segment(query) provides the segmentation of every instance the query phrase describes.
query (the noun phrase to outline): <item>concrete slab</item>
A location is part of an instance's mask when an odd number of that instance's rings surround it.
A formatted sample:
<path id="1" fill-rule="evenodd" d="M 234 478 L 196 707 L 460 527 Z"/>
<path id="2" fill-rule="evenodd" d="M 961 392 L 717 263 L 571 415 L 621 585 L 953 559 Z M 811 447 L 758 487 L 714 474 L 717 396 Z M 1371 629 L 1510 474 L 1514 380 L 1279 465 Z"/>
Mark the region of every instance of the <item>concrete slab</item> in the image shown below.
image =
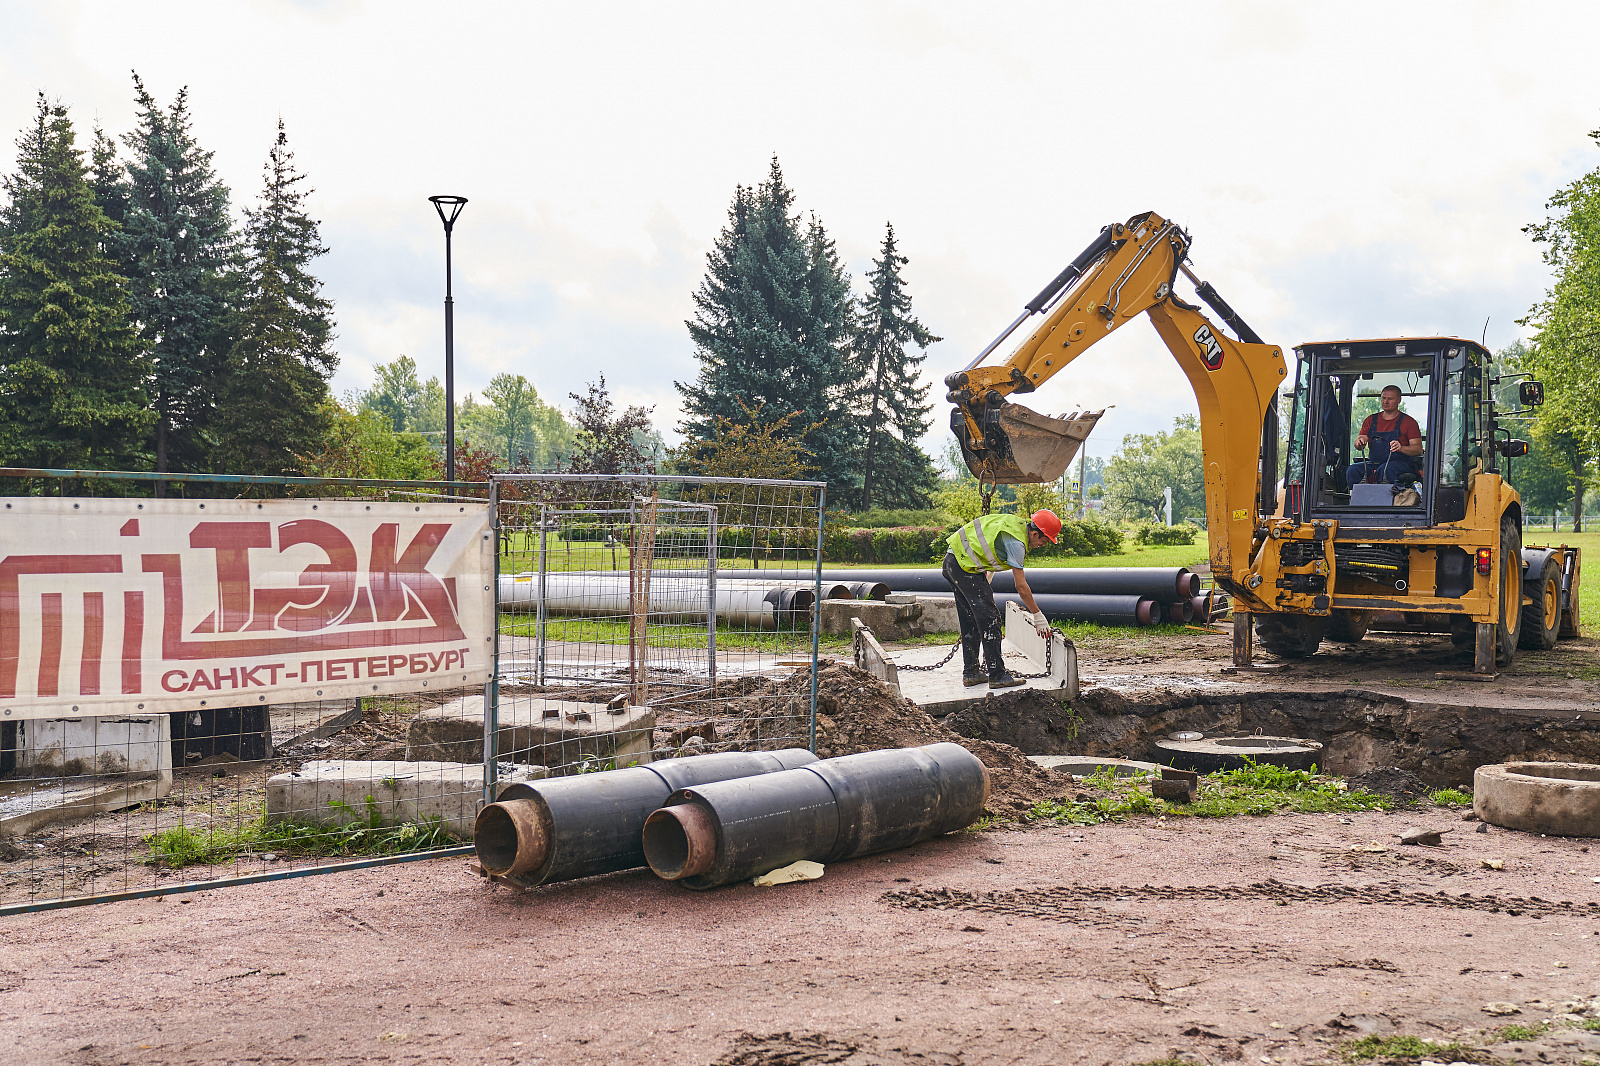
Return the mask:
<path id="1" fill-rule="evenodd" d="M 104 778 L 61 778 L 0 780 L 0 838 L 25 834 L 51 824 L 70 821 L 132 806 L 164 797 L 172 789 L 173 777 L 169 766 L 165 773 L 134 780 L 117 781 Z"/>
<path id="2" fill-rule="evenodd" d="M 1139 773 L 1158 774 L 1162 768 L 1156 763 L 1110 758 L 1098 758 L 1086 756 L 1042 755 L 1030 755 L 1027 759 L 1039 766 L 1081 776 L 1086 776 L 1108 769 L 1116 776 L 1121 777 L 1132 776 Z"/>
<path id="3" fill-rule="evenodd" d="M 859 620 L 871 628 L 882 640 L 903 640 L 921 633 L 921 608 L 919 603 L 891 603 L 882 601 L 845 599 L 829 599 L 822 602 L 820 610 L 823 633 L 848 636 L 853 632 L 852 621 Z"/>
<path id="4" fill-rule="evenodd" d="M 913 668 L 933 665 L 951 652 L 950 646 L 941 646 L 892 649 L 889 653 L 896 667 L 900 692 L 932 716 L 943 716 L 988 696 L 990 691 L 986 685 L 967 688 L 962 684 L 962 659 L 958 650 L 943 667 L 930 671 Z M 1025 620 L 1027 613 L 1019 610 L 1023 621 L 1013 622 L 1008 632 L 1017 634 L 1014 640 L 1009 634 L 1001 646 L 1006 666 L 1015 674 L 1037 673 L 1043 670 L 1043 642 Z M 1053 676 L 1028 680 L 1023 687 L 1049 692 L 1051 696 L 1063 702 L 1078 698 L 1076 650 L 1057 633 L 1053 639 L 1058 642 L 1052 656 Z"/>
<path id="5" fill-rule="evenodd" d="M 630 706 L 612 709 L 602 704 L 556 700 L 538 696 L 506 698 L 503 694 L 498 715 L 497 757 L 511 762 L 558 767 L 589 758 L 616 763 L 614 769 L 652 761 L 654 711 L 648 707 Z M 437 761 L 481 764 L 483 758 L 484 702 L 482 695 L 472 695 L 418 713 L 408 729 L 407 758 L 413 761 Z"/>
<path id="6" fill-rule="evenodd" d="M 857 668 L 864 670 L 898 690 L 898 671 L 896 665 L 879 643 L 868 626 L 858 619 L 852 619 L 853 630 L 852 647 L 854 662 Z"/>
<path id="7" fill-rule="evenodd" d="M 470 839 L 483 796 L 483 765 L 433 761 L 415 762 L 339 760 L 306 761 L 298 771 L 276 775 L 267 781 L 267 821 L 298 821 L 337 826 L 368 819 L 367 797 L 371 797 L 385 826 L 442 819 L 451 832 L 462 839 Z M 497 793 L 513 783 L 540 779 L 549 775 L 545 767 L 501 764 Z"/>
<path id="8" fill-rule="evenodd" d="M 62 777 L 156 777 L 164 773 L 170 783 L 172 766 L 171 724 L 167 714 L 129 716 L 124 715 L 25 720 L 17 723 L 17 774 L 37 778 Z"/>

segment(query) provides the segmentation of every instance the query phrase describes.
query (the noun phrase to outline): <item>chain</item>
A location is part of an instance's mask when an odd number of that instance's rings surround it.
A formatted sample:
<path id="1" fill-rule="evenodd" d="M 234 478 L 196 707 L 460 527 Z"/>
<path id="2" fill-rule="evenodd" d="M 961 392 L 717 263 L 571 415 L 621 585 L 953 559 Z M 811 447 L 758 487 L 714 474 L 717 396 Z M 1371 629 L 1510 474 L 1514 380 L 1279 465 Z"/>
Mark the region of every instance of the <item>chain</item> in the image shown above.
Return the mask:
<path id="1" fill-rule="evenodd" d="M 1048 640 L 1046 650 L 1046 669 L 1039 673 L 1024 673 L 1012 672 L 1012 676 L 1026 680 L 1042 679 L 1050 676 L 1053 670 L 1053 650 L 1055 642 L 1053 637 L 1059 632 L 1052 627 L 1052 639 Z M 910 665 L 897 665 L 898 672 L 926 672 L 940 669 L 950 662 L 961 645 L 959 638 L 940 661 L 931 665 L 914 666 Z M 1065 642 L 1065 634 L 1060 634 Z"/>
<path id="2" fill-rule="evenodd" d="M 991 513 L 991 501 L 998 487 L 991 470 L 990 461 L 987 457 L 981 461 L 978 476 L 978 485 L 981 496 L 981 515 L 986 516 Z M 985 479 L 988 478 L 988 489 L 984 489 Z"/>

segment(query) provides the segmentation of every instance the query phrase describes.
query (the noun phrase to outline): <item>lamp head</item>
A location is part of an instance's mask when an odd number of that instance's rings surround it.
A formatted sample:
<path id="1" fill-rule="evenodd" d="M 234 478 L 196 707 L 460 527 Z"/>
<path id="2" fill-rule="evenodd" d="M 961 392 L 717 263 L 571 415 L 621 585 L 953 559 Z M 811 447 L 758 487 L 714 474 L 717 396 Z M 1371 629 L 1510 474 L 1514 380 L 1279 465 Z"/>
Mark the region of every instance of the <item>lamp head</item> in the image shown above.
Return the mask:
<path id="1" fill-rule="evenodd" d="M 447 232 L 451 230 L 456 219 L 462 208 L 468 202 L 466 197 L 450 195 L 437 195 L 429 197 L 430 202 L 434 205 Z"/>

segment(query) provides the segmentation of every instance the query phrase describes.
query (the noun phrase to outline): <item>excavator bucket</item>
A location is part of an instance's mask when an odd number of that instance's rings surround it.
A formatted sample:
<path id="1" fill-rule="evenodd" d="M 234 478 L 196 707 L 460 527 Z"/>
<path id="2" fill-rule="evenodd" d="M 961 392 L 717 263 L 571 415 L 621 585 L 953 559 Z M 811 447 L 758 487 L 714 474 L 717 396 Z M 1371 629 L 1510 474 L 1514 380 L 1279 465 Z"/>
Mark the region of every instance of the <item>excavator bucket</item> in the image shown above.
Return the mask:
<path id="1" fill-rule="evenodd" d="M 999 484 L 1035 484 L 1055 481 L 1068 469 L 1080 447 L 1105 411 L 1076 413 L 1058 418 L 1043 415 L 1021 405 L 1007 402 L 1002 404 L 985 419 L 991 446 L 980 454 L 971 450 L 963 433 L 962 446 L 967 465 L 979 479 Z"/>

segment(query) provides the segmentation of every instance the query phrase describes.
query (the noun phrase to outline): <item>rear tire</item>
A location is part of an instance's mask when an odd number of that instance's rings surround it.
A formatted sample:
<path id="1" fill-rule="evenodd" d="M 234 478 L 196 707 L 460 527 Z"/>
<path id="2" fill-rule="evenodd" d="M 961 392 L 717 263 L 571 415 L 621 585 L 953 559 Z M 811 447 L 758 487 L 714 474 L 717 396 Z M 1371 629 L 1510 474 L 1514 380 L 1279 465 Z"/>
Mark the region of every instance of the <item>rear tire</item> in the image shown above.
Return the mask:
<path id="1" fill-rule="evenodd" d="M 1320 645 L 1327 623 L 1326 618 L 1304 615 L 1255 613 L 1256 637 L 1264 649 L 1281 658 L 1291 659 L 1308 657 L 1314 654 Z"/>
<path id="2" fill-rule="evenodd" d="M 1364 639 L 1371 621 L 1373 611 L 1367 610 L 1335 609 L 1329 618 L 1325 630 L 1325 638 L 1338 643 L 1351 644 L 1357 643 Z"/>
<path id="3" fill-rule="evenodd" d="M 1547 651 L 1555 648 L 1561 623 L 1560 597 L 1561 567 L 1555 555 L 1546 557 L 1537 574 L 1531 570 L 1522 583 L 1523 594 L 1530 597 L 1533 601 L 1521 608 L 1521 633 L 1519 639 L 1519 648 L 1537 651 Z"/>
<path id="4" fill-rule="evenodd" d="M 1499 552 L 1501 569 L 1496 634 L 1495 665 L 1500 668 L 1508 667 L 1514 659 L 1521 631 L 1522 611 L 1521 599 L 1523 588 L 1521 557 L 1521 532 L 1519 523 L 1509 514 L 1501 519 Z"/>

